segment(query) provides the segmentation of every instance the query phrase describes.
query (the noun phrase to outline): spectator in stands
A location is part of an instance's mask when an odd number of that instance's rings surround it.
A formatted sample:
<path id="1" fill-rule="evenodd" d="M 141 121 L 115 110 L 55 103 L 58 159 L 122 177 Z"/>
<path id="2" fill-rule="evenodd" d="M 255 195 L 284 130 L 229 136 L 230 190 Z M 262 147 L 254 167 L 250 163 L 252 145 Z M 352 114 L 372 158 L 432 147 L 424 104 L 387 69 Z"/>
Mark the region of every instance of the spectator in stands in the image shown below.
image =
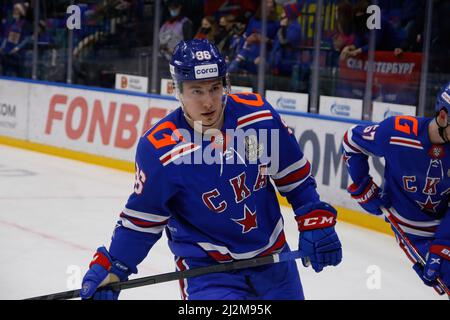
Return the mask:
<path id="1" fill-rule="evenodd" d="M 189 18 L 185 17 L 182 12 L 182 2 L 179 0 L 168 0 L 167 3 L 169 10 L 170 14 L 170 18 L 162 25 L 159 32 L 160 52 L 162 56 L 169 60 L 172 54 L 172 52 L 178 42 L 185 40 L 191 39 L 193 35 L 192 28 L 192 23 Z"/>
<path id="2" fill-rule="evenodd" d="M 359 0 L 355 5 L 353 11 L 354 30 L 355 34 L 355 40 L 353 44 L 345 46 L 342 50 L 340 55 L 341 59 L 345 59 L 367 53 L 369 48 L 370 31 L 367 27 L 367 21 L 369 17 L 367 13 L 367 8 L 369 5 L 369 1 L 365 0 Z M 387 20 L 383 16 L 383 12 L 381 12 L 381 28 L 375 30 L 376 36 L 375 50 L 384 51 L 393 51 L 400 41 L 400 39 L 397 33 Z"/>
<path id="3" fill-rule="evenodd" d="M 259 53 L 260 55 L 260 45 L 262 41 L 265 41 L 267 46 L 267 52 L 270 52 L 274 40 L 279 26 L 275 9 L 275 4 L 273 0 L 265 0 L 267 5 L 267 37 L 264 38 L 261 34 L 262 23 L 261 18 L 262 9 L 260 5 L 254 17 L 251 18 L 244 34 L 245 41 L 242 47 L 239 51 L 237 55 L 231 63 L 229 67 L 229 72 L 245 71 L 252 74 L 256 74 L 260 60 Z"/>
<path id="4" fill-rule="evenodd" d="M 260 4 L 260 0 L 204 0 L 204 16 L 214 15 L 218 20 L 221 16 L 232 15 L 236 17 L 241 16 L 246 18 L 247 22 L 249 18 L 254 15 L 258 8 Z"/>
<path id="5" fill-rule="evenodd" d="M 13 19 L 11 23 L 7 24 L 4 38 L 0 46 L 0 57 L 2 65 L 3 74 L 7 76 L 11 76 L 24 77 L 25 73 L 24 67 L 25 63 L 25 47 L 30 42 L 32 31 L 31 26 L 25 18 L 27 7 L 24 3 L 16 3 L 14 6 L 12 15 Z"/>
<path id="6" fill-rule="evenodd" d="M 206 39 L 210 41 L 210 42 L 214 42 L 216 34 L 217 34 L 217 27 L 216 22 L 213 16 L 207 16 L 202 19 L 201 26 L 197 32 L 194 38 L 199 39 Z"/>
<path id="7" fill-rule="evenodd" d="M 223 53 L 228 64 L 230 64 L 234 59 L 237 55 L 238 51 L 241 49 L 245 42 L 244 33 L 246 29 L 245 17 L 239 16 L 236 20 L 231 29 L 231 37 L 229 47 L 223 47 L 224 52 Z"/>
<path id="8" fill-rule="evenodd" d="M 284 11 L 280 20 L 280 27 L 277 32 L 274 42 L 272 50 L 269 55 L 269 65 L 274 75 L 291 76 L 292 70 L 292 66 L 296 64 L 299 60 L 301 33 L 301 28 L 296 18 L 290 20 Z"/>
<path id="9" fill-rule="evenodd" d="M 219 24 L 217 32 L 215 36 L 215 43 L 218 48 L 224 56 L 227 56 L 227 52 L 231 44 L 231 42 L 234 32 L 233 27 L 235 20 L 235 16 L 231 14 L 224 16 L 220 17 Z"/>
<path id="10" fill-rule="evenodd" d="M 337 3 L 336 8 L 335 14 L 336 28 L 336 33 L 333 37 L 333 46 L 336 51 L 341 52 L 343 48 L 350 45 L 354 43 L 355 39 L 355 36 L 353 32 L 352 13 L 352 7 L 351 3 L 347 0 L 342 0 Z"/>
<path id="11" fill-rule="evenodd" d="M 425 0 L 409 0 L 404 2 L 402 9 L 402 13 L 403 17 L 401 23 L 401 30 L 403 31 L 404 35 L 402 40 L 399 44 L 394 50 L 394 55 L 398 56 L 405 52 L 420 52 L 422 49 L 422 34 L 424 25 L 425 7 Z"/>

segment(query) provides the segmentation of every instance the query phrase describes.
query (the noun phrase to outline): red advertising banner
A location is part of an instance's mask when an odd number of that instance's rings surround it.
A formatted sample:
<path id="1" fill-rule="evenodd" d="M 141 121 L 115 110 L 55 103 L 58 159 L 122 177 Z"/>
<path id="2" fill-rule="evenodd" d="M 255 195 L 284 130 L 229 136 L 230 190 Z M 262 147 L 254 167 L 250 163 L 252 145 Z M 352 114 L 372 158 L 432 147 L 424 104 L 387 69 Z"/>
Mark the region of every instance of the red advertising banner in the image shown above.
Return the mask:
<path id="1" fill-rule="evenodd" d="M 420 79 L 422 57 L 422 53 L 404 53 L 396 58 L 392 51 L 376 51 L 374 61 L 374 81 L 383 84 L 393 84 L 401 82 L 406 82 L 417 85 Z M 340 61 L 340 78 L 348 80 L 352 79 L 365 81 L 368 64 L 368 58 L 366 54 Z"/>
<path id="2" fill-rule="evenodd" d="M 422 63 L 422 53 L 404 53 L 399 56 L 395 56 L 393 51 L 375 51 L 374 63 L 373 98 L 383 101 L 401 103 L 416 104 L 417 94 L 419 85 Z M 339 94 L 351 98 L 363 98 L 357 95 L 363 94 L 365 85 L 368 66 L 368 58 L 366 54 L 355 57 L 352 57 L 345 60 L 340 60 L 339 65 Z"/>

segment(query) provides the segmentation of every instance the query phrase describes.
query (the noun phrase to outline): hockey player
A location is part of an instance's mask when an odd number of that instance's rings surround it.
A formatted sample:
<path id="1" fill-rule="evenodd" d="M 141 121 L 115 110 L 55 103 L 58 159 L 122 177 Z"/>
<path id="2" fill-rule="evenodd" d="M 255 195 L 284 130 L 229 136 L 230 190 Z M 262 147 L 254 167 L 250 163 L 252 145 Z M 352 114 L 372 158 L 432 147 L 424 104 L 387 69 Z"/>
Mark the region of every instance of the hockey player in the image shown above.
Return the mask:
<path id="1" fill-rule="evenodd" d="M 393 208 L 394 219 L 426 261 L 424 268 L 415 262 L 414 268 L 424 282 L 430 286 L 437 286 L 436 277 L 441 277 L 448 288 L 450 281 L 450 210 L 449 206 L 450 190 L 450 120 L 449 116 L 450 106 L 450 82 L 439 93 L 435 107 L 436 115 L 433 119 L 408 116 L 397 116 L 388 118 L 376 125 L 359 125 L 351 127 L 345 134 L 343 144 L 343 156 L 353 183 L 348 188 L 349 193 L 369 214 L 382 215 L 380 207 Z M 371 156 L 383 157 L 385 161 L 384 184 L 382 190 L 375 184 L 369 173 L 368 158 Z M 398 235 L 395 235 L 400 246 L 413 262 L 412 255 Z"/>
<path id="2" fill-rule="evenodd" d="M 117 299 L 119 292 L 102 290 L 101 286 L 113 281 L 124 280 L 137 271 L 137 267 L 165 230 L 170 248 L 174 255 L 177 271 L 236 260 L 247 259 L 290 250 L 285 238 L 283 220 L 271 178 L 282 195 L 286 196 L 294 210 L 299 230 L 299 247 L 307 256 L 302 263 L 319 273 L 324 267 L 338 265 L 342 259 L 341 245 L 334 228 L 337 212 L 332 206 L 320 200 L 310 167 L 290 129 L 284 125 L 276 111 L 258 94 L 229 94 L 225 60 L 215 46 L 206 40 L 181 41 L 175 48 L 170 64 L 170 68 L 181 106 L 156 124 L 142 136 L 137 146 L 135 188 L 122 212 L 113 234 L 109 250 L 104 247 L 98 249 L 82 282 L 81 298 Z M 216 273 L 180 280 L 182 299 L 303 299 L 304 295 L 295 261 L 291 261 L 225 273 Z M 271 155 L 271 159 L 278 162 L 278 169 L 268 177 L 269 163 L 262 161 L 262 154 L 276 144 L 280 152 Z M 234 143 L 237 138 L 230 133 L 236 129 L 255 132 L 244 139 L 244 149 Z M 279 139 L 261 142 L 259 133 L 262 129 L 279 132 Z M 201 150 L 213 150 L 218 161 L 206 164 Z M 217 135 L 208 135 L 214 128 Z"/>

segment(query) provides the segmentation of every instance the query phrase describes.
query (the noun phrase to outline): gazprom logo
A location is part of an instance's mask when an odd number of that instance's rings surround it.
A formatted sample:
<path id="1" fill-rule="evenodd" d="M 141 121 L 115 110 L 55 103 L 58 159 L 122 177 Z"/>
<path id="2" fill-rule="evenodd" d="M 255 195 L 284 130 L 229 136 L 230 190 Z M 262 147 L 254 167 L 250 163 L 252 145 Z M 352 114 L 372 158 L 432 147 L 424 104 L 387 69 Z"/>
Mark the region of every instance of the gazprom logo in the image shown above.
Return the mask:
<path id="1" fill-rule="evenodd" d="M 404 113 L 396 111 L 390 110 L 389 108 L 384 112 L 383 117 L 383 119 L 385 119 L 389 117 L 403 115 Z"/>
<path id="2" fill-rule="evenodd" d="M 279 97 L 276 102 L 277 107 L 279 108 L 295 110 L 296 108 L 296 100 L 287 98 Z"/>
<path id="3" fill-rule="evenodd" d="M 335 103 L 332 104 L 330 108 L 331 114 L 339 116 L 343 116 L 348 117 L 350 116 L 351 107 L 349 105 L 343 104 L 339 104 L 335 102 Z"/>
<path id="4" fill-rule="evenodd" d="M 207 64 L 205 65 L 194 66 L 195 79 L 200 79 L 218 77 L 219 73 L 218 72 L 218 68 L 217 64 Z"/>

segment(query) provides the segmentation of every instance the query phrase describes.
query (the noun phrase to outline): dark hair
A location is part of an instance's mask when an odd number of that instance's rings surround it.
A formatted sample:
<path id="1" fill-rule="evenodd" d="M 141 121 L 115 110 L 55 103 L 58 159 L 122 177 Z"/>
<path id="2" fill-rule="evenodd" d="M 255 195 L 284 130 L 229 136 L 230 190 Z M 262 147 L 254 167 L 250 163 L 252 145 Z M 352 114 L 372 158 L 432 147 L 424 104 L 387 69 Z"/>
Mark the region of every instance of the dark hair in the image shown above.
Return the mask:
<path id="1" fill-rule="evenodd" d="M 353 14 L 364 12 L 362 13 L 366 14 L 367 9 L 370 4 L 369 1 L 365 0 L 360 0 L 354 5 L 353 10 Z"/>
<path id="2" fill-rule="evenodd" d="M 347 0 L 342 0 L 337 3 L 336 9 L 338 13 L 337 21 L 337 27 L 339 32 L 349 35 L 352 31 L 352 24 L 353 20 L 352 13 L 352 7 L 351 3 Z"/>

